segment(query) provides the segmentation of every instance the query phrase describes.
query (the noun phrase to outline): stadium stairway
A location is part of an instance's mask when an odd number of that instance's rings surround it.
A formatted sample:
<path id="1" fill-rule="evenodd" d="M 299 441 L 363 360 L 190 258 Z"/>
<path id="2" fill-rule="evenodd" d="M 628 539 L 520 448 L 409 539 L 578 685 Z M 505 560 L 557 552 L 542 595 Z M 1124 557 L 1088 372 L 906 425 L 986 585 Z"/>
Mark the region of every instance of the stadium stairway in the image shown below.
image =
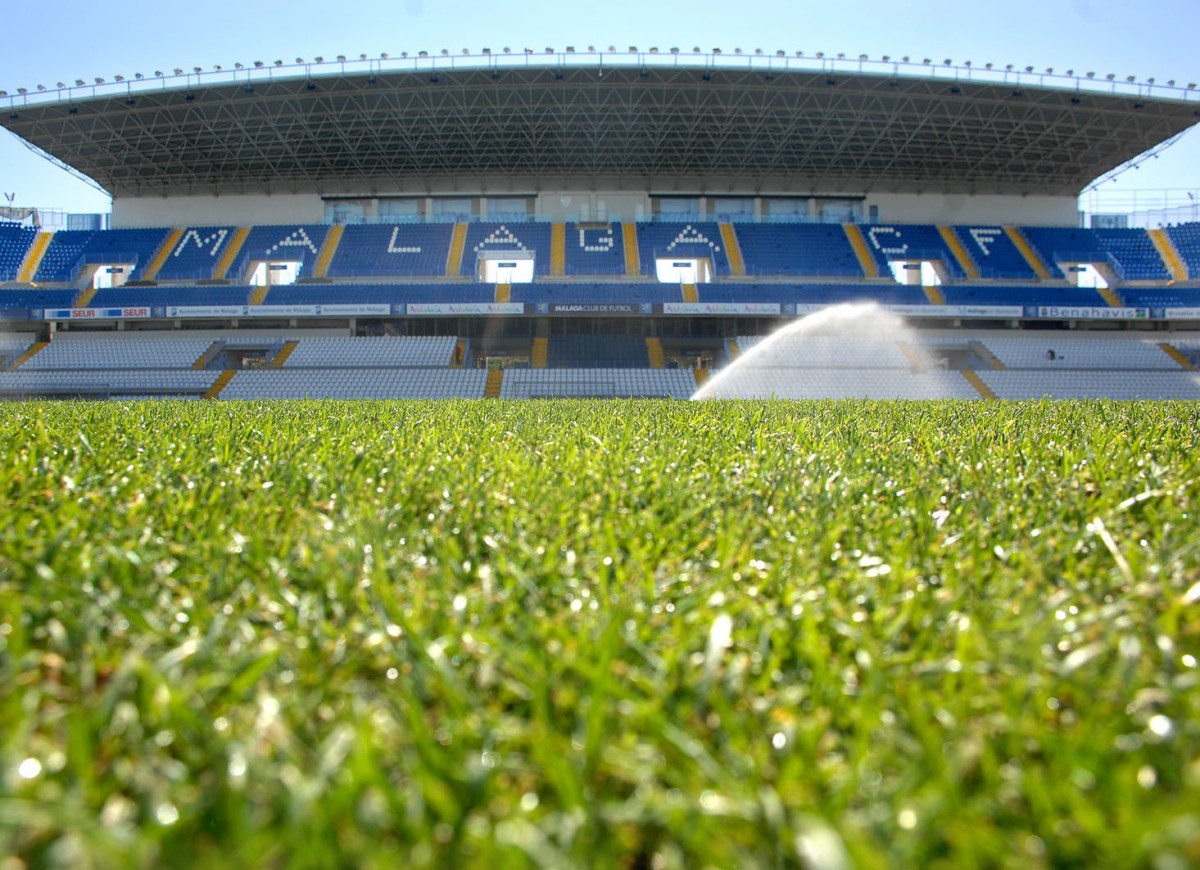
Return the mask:
<path id="1" fill-rule="evenodd" d="M 209 345 L 198 357 L 192 365 L 192 370 L 198 371 L 205 370 L 213 361 L 223 348 L 223 343 L 218 340 Z"/>
<path id="2" fill-rule="evenodd" d="M 552 277 L 561 277 L 566 275 L 566 224 L 558 222 L 554 222 L 551 227 L 551 256 L 550 273 Z"/>
<path id="3" fill-rule="evenodd" d="M 843 228 L 847 238 L 863 271 L 864 275 L 869 278 L 879 278 L 878 265 L 868 248 L 859 226 L 852 224 L 845 224 Z"/>
<path id="4" fill-rule="evenodd" d="M 730 223 L 721 223 L 719 226 L 729 264 L 732 277 L 744 277 L 746 273 L 744 259 L 734 226 Z"/>
<path id="5" fill-rule="evenodd" d="M 205 399 L 217 399 L 222 391 L 227 387 L 237 373 L 236 369 L 227 369 L 222 371 L 218 377 L 202 396 Z"/>
<path id="6" fill-rule="evenodd" d="M 1166 231 L 1160 228 L 1146 230 L 1152 243 L 1159 254 L 1173 281 L 1183 281 L 1188 280 L 1189 276 L 1187 265 L 1182 259 Z"/>
<path id="7" fill-rule="evenodd" d="M 623 223 L 622 227 L 625 262 L 625 273 L 627 277 L 638 277 L 641 273 L 641 269 L 636 224 L 632 223 Z"/>
<path id="8" fill-rule="evenodd" d="M 98 292 L 96 288 L 92 287 L 85 287 L 74 300 L 73 307 L 79 309 L 86 308 Z"/>
<path id="9" fill-rule="evenodd" d="M 1034 272 L 1039 280 L 1049 280 L 1051 276 L 1046 266 L 1041 260 L 1018 227 L 1012 226 L 1005 226 L 1004 230 L 1006 234 Z"/>
<path id="10" fill-rule="evenodd" d="M 978 280 L 980 276 L 978 268 L 974 261 L 969 255 L 951 226 L 937 226 L 938 231 L 963 272 L 969 280 Z"/>
<path id="11" fill-rule="evenodd" d="M 185 232 L 185 228 L 174 228 L 164 241 L 140 277 L 144 281 L 155 281 L 160 271 L 170 255 L 171 251 L 178 245 Z"/>
<path id="12" fill-rule="evenodd" d="M 1120 298 L 1112 289 L 1108 288 L 1097 287 L 1096 291 L 1108 307 L 1115 308 L 1119 308 L 1123 307 Z"/>
<path id="13" fill-rule="evenodd" d="M 248 304 L 252 306 L 257 306 L 265 304 L 268 295 L 271 288 L 270 285 L 262 285 L 254 288 L 249 297 Z"/>
<path id="14" fill-rule="evenodd" d="M 294 340 L 285 342 L 281 349 L 279 350 L 271 361 L 268 367 L 274 369 L 279 369 L 283 367 L 287 361 L 295 351 L 300 342 Z"/>
<path id="15" fill-rule="evenodd" d="M 940 288 L 934 285 L 925 285 L 923 290 L 930 304 L 936 306 L 945 305 L 945 298 Z"/>
<path id="16" fill-rule="evenodd" d="M 727 340 L 727 348 L 731 362 L 736 360 L 741 357 L 742 353 L 737 341 L 731 338 Z"/>
<path id="17" fill-rule="evenodd" d="M 32 345 L 19 357 L 12 363 L 8 370 L 11 371 L 16 371 L 23 365 L 47 347 L 49 346 L 49 342 L 37 342 Z"/>
<path id="18" fill-rule="evenodd" d="M 927 371 L 927 364 L 925 359 L 910 342 L 904 341 L 896 341 L 897 345 L 912 366 L 915 372 L 920 373 Z"/>
<path id="19" fill-rule="evenodd" d="M 334 225 L 328 232 L 318 254 L 313 273 L 313 278 L 327 278 L 329 269 L 345 232 L 345 225 Z"/>
<path id="20" fill-rule="evenodd" d="M 681 291 L 682 301 L 691 303 L 695 303 L 699 301 L 698 287 L 694 284 L 681 284 Z"/>
<path id="21" fill-rule="evenodd" d="M 693 375 L 697 388 L 702 388 L 710 379 L 710 374 L 708 369 L 704 368 L 695 368 L 693 371 Z"/>
<path id="22" fill-rule="evenodd" d="M 503 381 L 504 373 L 503 369 L 497 368 L 489 369 L 484 390 L 484 398 L 497 399 L 500 397 Z"/>
<path id="23" fill-rule="evenodd" d="M 495 288 L 494 302 L 499 303 L 506 303 L 511 301 L 511 284 L 497 284 Z"/>
<path id="24" fill-rule="evenodd" d="M 968 369 L 962 369 L 961 374 L 979 394 L 982 398 L 994 400 L 998 398 L 996 394 L 980 377 L 975 371 Z"/>
<path id="25" fill-rule="evenodd" d="M 17 281 L 28 284 L 32 282 L 37 272 L 43 258 L 53 238 L 54 232 L 39 232 L 33 244 L 30 248 L 18 272 Z"/>
<path id="26" fill-rule="evenodd" d="M 651 368 L 658 369 L 663 369 L 665 366 L 665 355 L 661 339 L 654 337 L 647 337 L 645 341 Z"/>
<path id="27" fill-rule="evenodd" d="M 213 274 L 214 280 L 225 280 L 232 265 L 241 251 L 251 231 L 250 227 L 243 226 L 236 230 L 229 244 L 226 248 Z"/>
<path id="28" fill-rule="evenodd" d="M 1158 346 L 1186 371 L 1196 371 L 1196 365 L 1189 359 L 1178 349 L 1168 342 L 1161 342 Z"/>
<path id="29" fill-rule="evenodd" d="M 549 349 L 549 339 L 545 338 L 535 338 L 532 345 L 530 366 L 534 369 L 545 369 L 547 365 Z"/>
<path id="30" fill-rule="evenodd" d="M 468 225 L 463 223 L 456 223 L 452 234 L 450 248 L 447 259 L 445 277 L 459 277 L 461 273 L 462 263 L 466 244 Z"/>

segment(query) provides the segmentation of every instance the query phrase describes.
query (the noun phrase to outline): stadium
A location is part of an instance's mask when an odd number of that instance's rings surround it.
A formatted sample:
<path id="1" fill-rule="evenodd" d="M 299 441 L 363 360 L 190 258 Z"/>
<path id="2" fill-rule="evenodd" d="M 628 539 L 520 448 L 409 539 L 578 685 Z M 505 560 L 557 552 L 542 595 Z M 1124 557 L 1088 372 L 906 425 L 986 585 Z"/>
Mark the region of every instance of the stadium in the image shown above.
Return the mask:
<path id="1" fill-rule="evenodd" d="M 1080 195 L 1094 180 L 1168 146 L 1200 120 L 1196 86 L 918 57 L 581 47 L 257 61 L 0 91 L 0 122 L 34 151 L 112 194 L 111 216 L 0 209 L 0 852 L 4 870 L 40 866 L 922 867 L 1193 866 L 1200 863 L 1200 465 L 1200 376 L 1200 222 L 1131 226 L 1122 214 L 1080 216 Z"/>
<path id="2" fill-rule="evenodd" d="M 722 394 L 790 398 L 1200 397 L 1196 375 L 1200 225 L 1081 227 L 1076 201 L 1085 184 L 1194 126 L 1200 105 L 1192 89 L 900 60 L 659 52 L 611 53 L 568 51 L 260 64 L 227 72 L 186 71 L 9 96 L 3 125 L 52 159 L 94 180 L 113 195 L 111 226 L 39 231 L 32 212 L 0 225 L 0 310 L 7 322 L 0 390 L 4 395 L 351 398 L 615 396 L 688 396 L 780 324 L 838 303 L 873 302 L 919 326 L 913 339 L 841 335 L 836 349 L 776 355 L 773 377 L 730 381 Z"/>

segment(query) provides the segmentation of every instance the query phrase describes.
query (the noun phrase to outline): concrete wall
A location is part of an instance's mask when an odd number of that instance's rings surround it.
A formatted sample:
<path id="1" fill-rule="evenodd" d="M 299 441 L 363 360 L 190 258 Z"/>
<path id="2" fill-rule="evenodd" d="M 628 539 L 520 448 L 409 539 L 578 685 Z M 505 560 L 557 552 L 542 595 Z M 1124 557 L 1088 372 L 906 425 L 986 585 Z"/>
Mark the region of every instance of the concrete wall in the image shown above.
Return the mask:
<path id="1" fill-rule="evenodd" d="M 242 226 L 281 224 L 320 224 L 324 222 L 324 204 L 319 195 L 277 195 L 149 197 L 114 198 L 111 224 L 112 228 L 227 225 Z"/>
<path id="2" fill-rule="evenodd" d="M 148 197 L 130 197 L 114 199 L 112 227 L 298 224 L 324 222 L 325 204 L 319 194 L 281 194 L 271 195 Z M 967 224 L 989 226 L 1000 224 L 1078 225 L 1077 201 L 1075 197 L 866 193 L 862 210 L 865 219 L 873 205 L 878 208 L 878 221 L 885 223 Z M 588 220 L 631 221 L 651 214 L 650 196 L 643 192 L 610 190 L 590 191 L 577 189 L 557 192 L 541 192 L 536 195 L 535 214 L 543 219 L 566 220 L 586 212 Z M 480 188 L 458 191 L 462 197 L 479 197 Z M 483 195 L 505 195 L 494 188 L 483 191 Z M 375 210 L 366 193 L 368 218 Z M 860 198 L 863 194 L 846 193 L 846 198 Z M 821 194 L 835 199 L 838 194 Z M 765 213 L 760 201 L 755 206 Z"/>
<path id="3" fill-rule="evenodd" d="M 877 205 L 880 223 L 918 223 L 992 226 L 1000 224 L 1055 225 L 1078 226 L 1078 205 L 1076 197 L 1028 196 L 984 196 L 928 194 L 867 194 L 863 215 L 869 214 L 870 205 Z"/>

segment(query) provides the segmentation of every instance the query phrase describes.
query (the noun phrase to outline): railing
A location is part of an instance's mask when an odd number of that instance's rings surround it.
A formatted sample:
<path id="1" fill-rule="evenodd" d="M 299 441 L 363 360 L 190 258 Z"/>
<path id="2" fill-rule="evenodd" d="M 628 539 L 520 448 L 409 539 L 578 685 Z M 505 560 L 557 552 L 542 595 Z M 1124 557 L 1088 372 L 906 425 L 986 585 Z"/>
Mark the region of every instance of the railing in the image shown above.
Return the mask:
<path id="1" fill-rule="evenodd" d="M 367 56 L 264 61 L 224 66 L 182 68 L 114 76 L 112 82 L 97 75 L 94 79 L 0 90 L 12 108 L 104 96 L 133 96 L 150 91 L 187 88 L 224 83 L 249 85 L 275 80 L 332 78 L 349 74 L 368 75 L 533 68 L 630 68 L 640 70 L 682 68 L 759 71 L 768 74 L 803 72 L 858 74 L 885 77 L 1045 87 L 1064 90 L 1200 101 L 1196 83 L 1177 85 L 1173 79 L 1161 84 L 1151 77 L 1143 81 L 1110 73 L 1039 70 L 1031 66 L 983 64 L 926 58 L 832 54 L 823 52 L 746 50 L 658 48 L 598 49 L 593 46 L 578 50 L 569 46 L 565 51 L 529 48 L 452 52 L 448 50 L 403 52 L 397 57 L 384 53 L 377 57 Z"/>

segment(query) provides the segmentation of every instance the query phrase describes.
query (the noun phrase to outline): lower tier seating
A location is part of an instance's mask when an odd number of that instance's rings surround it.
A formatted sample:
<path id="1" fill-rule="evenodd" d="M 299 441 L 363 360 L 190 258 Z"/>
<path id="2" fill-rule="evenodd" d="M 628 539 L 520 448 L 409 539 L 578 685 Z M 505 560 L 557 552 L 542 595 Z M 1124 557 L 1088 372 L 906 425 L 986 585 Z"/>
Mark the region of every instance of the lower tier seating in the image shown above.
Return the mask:
<path id="1" fill-rule="evenodd" d="M 695 392 L 696 385 L 691 371 L 684 370 L 613 368 L 579 368 L 575 369 L 517 369 L 506 372 L 500 393 L 500 398 L 601 397 L 655 397 L 687 399 Z"/>
<path id="2" fill-rule="evenodd" d="M 484 370 L 427 369 L 328 369 L 285 369 L 269 371 L 244 371 L 237 373 L 220 395 L 220 399 L 455 399 L 482 398 L 488 374 Z"/>

